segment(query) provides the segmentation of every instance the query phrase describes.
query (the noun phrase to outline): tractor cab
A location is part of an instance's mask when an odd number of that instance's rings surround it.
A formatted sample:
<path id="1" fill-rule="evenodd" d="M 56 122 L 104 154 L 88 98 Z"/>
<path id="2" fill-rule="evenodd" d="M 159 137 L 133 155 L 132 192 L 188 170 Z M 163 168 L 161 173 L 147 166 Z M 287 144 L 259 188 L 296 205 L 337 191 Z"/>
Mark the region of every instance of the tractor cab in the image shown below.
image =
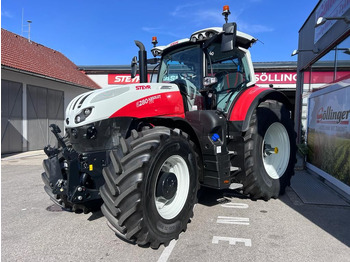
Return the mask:
<path id="1" fill-rule="evenodd" d="M 178 85 L 180 90 L 184 97 L 185 111 L 200 110 L 219 110 L 227 113 L 232 102 L 238 92 L 245 88 L 255 84 L 254 71 L 248 49 L 257 39 L 236 30 L 236 23 L 230 23 L 224 24 L 223 28 L 216 27 L 204 29 L 193 33 L 190 38 L 180 40 L 172 43 L 166 46 L 155 46 L 152 50 L 153 56 L 161 56 L 158 78 L 158 83 L 174 83 Z"/>

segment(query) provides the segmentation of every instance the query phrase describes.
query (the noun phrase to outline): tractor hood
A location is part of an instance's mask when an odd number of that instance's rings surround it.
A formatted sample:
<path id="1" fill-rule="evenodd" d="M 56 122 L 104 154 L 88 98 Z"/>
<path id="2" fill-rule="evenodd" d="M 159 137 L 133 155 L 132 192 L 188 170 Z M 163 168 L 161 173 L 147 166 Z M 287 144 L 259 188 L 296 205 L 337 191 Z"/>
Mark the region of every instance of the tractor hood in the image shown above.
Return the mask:
<path id="1" fill-rule="evenodd" d="M 110 87 L 89 92 L 79 95 L 70 102 L 66 110 L 65 127 L 70 128 L 77 127 L 114 117 L 129 117 L 140 118 L 158 116 L 171 116 L 184 117 L 184 107 L 181 94 L 177 85 L 168 83 L 141 83 L 127 85 Z"/>

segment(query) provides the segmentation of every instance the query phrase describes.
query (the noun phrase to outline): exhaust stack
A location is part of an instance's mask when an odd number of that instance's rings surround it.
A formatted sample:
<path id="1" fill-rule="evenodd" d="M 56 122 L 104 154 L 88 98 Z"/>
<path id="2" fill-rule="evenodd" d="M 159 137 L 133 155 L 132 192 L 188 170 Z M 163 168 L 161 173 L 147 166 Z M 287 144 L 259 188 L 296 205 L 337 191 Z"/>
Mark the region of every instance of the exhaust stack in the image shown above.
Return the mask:
<path id="1" fill-rule="evenodd" d="M 136 45 L 139 49 L 139 69 L 140 79 L 140 83 L 146 83 L 148 82 L 147 73 L 147 53 L 143 44 L 139 41 L 135 40 L 135 43 Z"/>

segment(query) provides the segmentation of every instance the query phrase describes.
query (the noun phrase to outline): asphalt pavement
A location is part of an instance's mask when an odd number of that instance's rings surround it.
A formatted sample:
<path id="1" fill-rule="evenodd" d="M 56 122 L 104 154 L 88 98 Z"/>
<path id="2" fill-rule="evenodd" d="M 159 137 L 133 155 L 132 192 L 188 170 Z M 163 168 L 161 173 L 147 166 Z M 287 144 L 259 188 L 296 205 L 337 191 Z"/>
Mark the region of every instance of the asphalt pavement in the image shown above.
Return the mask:
<path id="1" fill-rule="evenodd" d="M 177 241 L 172 241 L 168 247 L 162 246 L 158 249 L 145 248 L 122 241 L 107 227 L 105 219 L 100 211 L 87 214 L 77 214 L 65 211 L 53 204 L 44 191 L 40 175 L 43 171 L 41 163 L 45 156 L 40 150 L 1 158 L 1 261 L 202 261 L 350 261 L 350 206 L 348 200 L 323 183 L 315 176 L 305 171 L 298 171 L 293 178 L 291 187 L 287 187 L 287 193 L 276 200 L 264 201 L 253 201 L 234 191 L 201 190 L 199 202 L 194 209 L 194 217 L 188 227 L 187 231 L 182 233 Z"/>

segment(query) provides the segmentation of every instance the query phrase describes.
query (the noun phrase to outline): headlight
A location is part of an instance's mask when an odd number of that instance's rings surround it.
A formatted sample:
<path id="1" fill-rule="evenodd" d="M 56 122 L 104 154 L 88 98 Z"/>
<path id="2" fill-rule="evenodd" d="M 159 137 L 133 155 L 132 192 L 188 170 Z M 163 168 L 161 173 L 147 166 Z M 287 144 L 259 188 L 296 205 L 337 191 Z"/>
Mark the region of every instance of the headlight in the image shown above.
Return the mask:
<path id="1" fill-rule="evenodd" d="M 88 107 L 90 108 L 86 108 L 81 111 L 75 118 L 75 123 L 77 124 L 82 122 L 90 115 L 92 111 L 92 107 Z"/>

